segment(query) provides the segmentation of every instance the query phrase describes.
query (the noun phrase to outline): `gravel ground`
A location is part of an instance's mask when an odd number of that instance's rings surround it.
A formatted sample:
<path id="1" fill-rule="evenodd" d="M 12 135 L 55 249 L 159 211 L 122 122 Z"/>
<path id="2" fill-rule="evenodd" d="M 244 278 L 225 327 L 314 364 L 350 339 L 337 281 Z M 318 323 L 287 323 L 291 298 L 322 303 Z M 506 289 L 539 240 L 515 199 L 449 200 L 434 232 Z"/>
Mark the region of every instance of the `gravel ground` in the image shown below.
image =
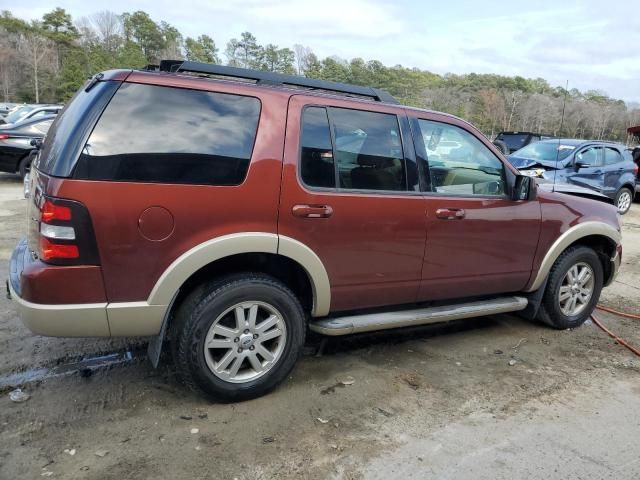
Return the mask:
<path id="1" fill-rule="evenodd" d="M 11 302 L 0 298 L 0 479 L 34 478 L 101 479 L 193 478 L 198 479 L 342 478 L 535 479 L 639 478 L 640 472 L 638 437 L 640 426 L 640 361 L 590 323 L 572 331 L 556 331 L 508 315 L 468 320 L 440 326 L 330 340 L 321 355 L 314 355 L 317 339 L 310 339 L 309 351 L 283 386 L 266 397 L 238 404 L 211 404 L 178 385 L 166 360 L 156 371 L 145 358 L 145 339 L 59 339 L 32 336 L 19 321 Z M 640 205 L 636 204 L 624 219 L 624 265 L 617 281 L 602 295 L 604 305 L 640 313 Z M 0 174 L 0 278 L 6 278 L 10 253 L 24 230 L 25 200 L 21 198 L 21 183 L 16 177 Z M 635 345 L 640 345 L 638 322 L 598 313 L 607 326 Z M 31 398 L 22 404 L 9 400 L 9 384 L 18 382 Z M 339 383 L 346 374 L 354 378 L 352 386 Z M 109 365 L 91 371 L 100 362 Z"/>

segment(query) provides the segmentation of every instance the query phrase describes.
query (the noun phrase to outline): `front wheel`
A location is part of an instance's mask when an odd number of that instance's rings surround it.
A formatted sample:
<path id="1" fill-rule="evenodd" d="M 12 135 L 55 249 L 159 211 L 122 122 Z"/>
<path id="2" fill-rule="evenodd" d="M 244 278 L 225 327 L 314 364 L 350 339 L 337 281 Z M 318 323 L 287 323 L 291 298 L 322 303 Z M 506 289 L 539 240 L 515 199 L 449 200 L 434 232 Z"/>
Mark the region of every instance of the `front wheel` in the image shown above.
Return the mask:
<path id="1" fill-rule="evenodd" d="M 261 396 L 274 388 L 288 376 L 302 352 L 305 334 L 305 318 L 300 303 L 292 292 L 283 284 L 271 277 L 259 274 L 240 274 L 220 280 L 192 299 L 187 299 L 184 306 L 177 311 L 176 322 L 174 360 L 180 377 L 187 385 L 213 399 L 225 401 L 241 401 Z"/>
<path id="2" fill-rule="evenodd" d="M 620 189 L 616 195 L 615 202 L 616 207 L 618 208 L 618 212 L 622 215 L 626 214 L 629 210 L 633 201 L 633 192 L 629 189 L 625 187 Z"/>
<path id="3" fill-rule="evenodd" d="M 554 328 L 561 329 L 574 328 L 581 325 L 590 316 L 598 302 L 603 285 L 603 268 L 599 258 L 595 251 L 587 247 L 581 246 L 568 248 L 556 261 L 550 272 L 547 285 L 538 314 L 538 319 Z"/>

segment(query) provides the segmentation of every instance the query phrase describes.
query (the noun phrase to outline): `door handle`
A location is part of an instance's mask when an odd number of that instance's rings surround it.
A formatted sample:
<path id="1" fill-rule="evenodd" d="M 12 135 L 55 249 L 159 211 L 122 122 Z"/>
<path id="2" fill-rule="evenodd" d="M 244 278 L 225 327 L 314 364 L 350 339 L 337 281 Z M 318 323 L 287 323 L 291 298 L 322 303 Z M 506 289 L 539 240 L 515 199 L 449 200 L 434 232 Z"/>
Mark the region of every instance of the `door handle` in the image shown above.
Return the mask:
<path id="1" fill-rule="evenodd" d="M 308 218 L 327 218 L 331 216 L 333 212 L 332 207 L 327 205 L 299 205 L 301 204 L 292 206 L 292 214 L 297 217 Z"/>
<path id="2" fill-rule="evenodd" d="M 465 218 L 466 213 L 465 213 L 464 209 L 450 208 L 442 208 L 436 210 L 436 217 L 440 219 L 451 220 L 461 219 Z"/>

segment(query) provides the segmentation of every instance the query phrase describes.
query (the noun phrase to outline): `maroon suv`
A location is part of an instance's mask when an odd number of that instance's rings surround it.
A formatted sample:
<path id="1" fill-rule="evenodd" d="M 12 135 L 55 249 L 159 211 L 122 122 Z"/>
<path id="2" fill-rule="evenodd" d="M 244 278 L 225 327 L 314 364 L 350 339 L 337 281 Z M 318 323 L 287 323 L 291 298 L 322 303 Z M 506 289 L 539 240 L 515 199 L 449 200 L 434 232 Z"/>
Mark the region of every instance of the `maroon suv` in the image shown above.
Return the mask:
<path id="1" fill-rule="evenodd" d="M 154 336 L 149 349 L 156 364 L 163 342 L 169 341 L 179 374 L 186 384 L 216 399 L 237 400 L 258 396 L 272 389 L 289 374 L 300 354 L 307 329 L 323 334 L 341 335 L 516 311 L 556 328 L 578 327 L 594 309 L 602 288 L 613 280 L 620 261 L 621 239 L 616 207 L 579 196 L 539 190 L 529 177 L 521 176 L 484 136 L 470 124 L 450 115 L 400 106 L 388 93 L 369 88 L 191 62 L 167 62 L 154 71 L 113 70 L 95 76 L 78 92 L 55 121 L 40 150 L 31 176 L 28 238 L 19 243 L 11 259 L 9 289 L 25 325 L 37 334 L 56 336 Z"/>

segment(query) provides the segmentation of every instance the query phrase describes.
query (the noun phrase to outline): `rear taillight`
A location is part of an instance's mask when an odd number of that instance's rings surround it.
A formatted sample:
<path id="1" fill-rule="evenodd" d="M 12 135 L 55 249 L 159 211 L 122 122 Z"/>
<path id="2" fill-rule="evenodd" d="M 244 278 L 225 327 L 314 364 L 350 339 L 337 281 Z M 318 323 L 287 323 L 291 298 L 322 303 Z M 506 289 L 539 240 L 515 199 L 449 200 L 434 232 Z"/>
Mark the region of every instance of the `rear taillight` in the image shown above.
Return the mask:
<path id="1" fill-rule="evenodd" d="M 40 214 L 39 237 L 39 257 L 42 261 L 53 264 L 62 265 L 89 264 L 99 264 L 96 242 L 88 211 L 84 205 L 76 201 L 43 196 L 39 203 Z"/>
<path id="2" fill-rule="evenodd" d="M 0 140 L 5 140 L 11 137 L 7 134 L 0 134 Z"/>
<path id="3" fill-rule="evenodd" d="M 637 175 L 640 167 L 636 164 L 634 164 L 633 171 L 634 175 Z"/>

